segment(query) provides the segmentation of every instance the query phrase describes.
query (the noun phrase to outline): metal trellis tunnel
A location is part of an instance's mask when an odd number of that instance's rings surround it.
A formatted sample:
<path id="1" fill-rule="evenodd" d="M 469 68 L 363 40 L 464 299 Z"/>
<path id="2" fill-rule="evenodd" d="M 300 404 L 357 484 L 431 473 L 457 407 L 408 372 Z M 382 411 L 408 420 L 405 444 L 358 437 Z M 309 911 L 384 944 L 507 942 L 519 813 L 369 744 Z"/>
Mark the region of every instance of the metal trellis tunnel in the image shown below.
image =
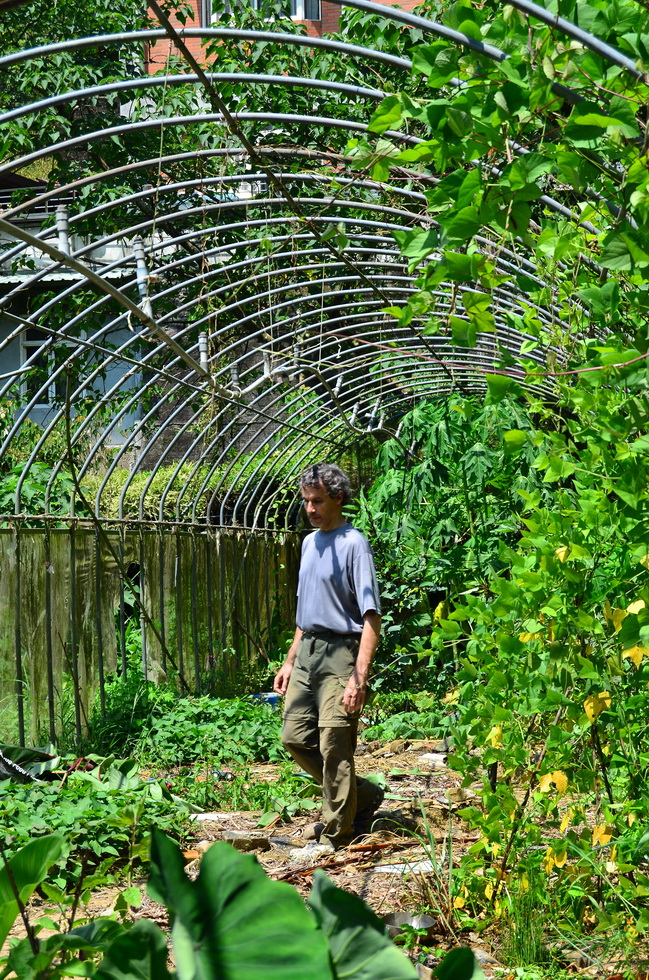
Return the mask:
<path id="1" fill-rule="evenodd" d="M 263 29 L 174 27 L 153 1 L 149 4 L 161 27 L 126 34 L 79 38 L 1 57 L 0 70 L 10 78 L 36 60 L 114 50 L 116 63 L 131 65 L 130 75 L 13 106 L 0 117 L 2 128 L 42 119 L 40 132 L 53 134 L 0 165 L 0 329 L 2 548 L 0 603 L 0 738 L 43 740 L 74 726 L 77 736 L 86 731 L 95 696 L 103 710 L 107 676 L 130 670 L 129 615 L 139 605 L 142 630 L 141 667 L 147 677 L 173 673 L 184 690 L 202 691 L 207 673 L 225 661 L 242 673 L 292 620 L 299 543 L 296 474 L 317 459 L 342 460 L 358 473 L 368 448 L 398 433 L 401 419 L 420 399 L 479 393 L 507 350 L 516 357 L 528 336 L 513 324 L 530 307 L 548 336 L 528 357 L 544 367 L 550 349 L 561 364 L 553 296 L 541 306 L 510 284 L 492 291 L 495 332 L 479 334 L 474 347 L 459 347 L 444 328 L 432 334 L 415 318 L 406 325 L 385 310 L 401 306 L 417 291 L 416 273 L 401 254 L 394 232 L 437 227 L 425 196 L 438 178 L 424 166 L 374 180 L 354 169 L 348 142 L 367 136 L 369 119 L 388 90 L 409 89 L 411 62 L 403 53 L 286 31 L 278 19 Z M 412 44 L 412 32 L 501 61 L 507 54 L 429 19 L 364 0 L 344 4 L 400 27 L 404 51 Z M 630 72 L 637 72 L 632 60 L 533 3 L 515 0 L 512 5 Z M 517 271 L 537 290 L 547 286 L 524 247 L 494 245 L 486 234 L 476 245 L 503 272 Z M 347 81 L 309 76 L 303 69 L 314 50 L 349 66 Z M 456 285 L 441 282 L 435 290 L 435 315 L 442 321 L 454 307 Z M 265 72 L 249 53 L 261 45 L 285 55 L 280 69 Z M 148 75 L 144 57 L 150 49 L 169 51 L 163 70 Z M 419 145 L 419 136 L 389 130 L 382 136 L 400 148 Z M 573 220 L 573 211 L 545 193 L 542 205 Z M 209 55 L 198 65 L 187 45 L 198 38 Z M 553 382 L 540 374 L 536 386 L 541 397 L 551 396 Z M 225 50 L 240 57 L 219 71 Z"/>

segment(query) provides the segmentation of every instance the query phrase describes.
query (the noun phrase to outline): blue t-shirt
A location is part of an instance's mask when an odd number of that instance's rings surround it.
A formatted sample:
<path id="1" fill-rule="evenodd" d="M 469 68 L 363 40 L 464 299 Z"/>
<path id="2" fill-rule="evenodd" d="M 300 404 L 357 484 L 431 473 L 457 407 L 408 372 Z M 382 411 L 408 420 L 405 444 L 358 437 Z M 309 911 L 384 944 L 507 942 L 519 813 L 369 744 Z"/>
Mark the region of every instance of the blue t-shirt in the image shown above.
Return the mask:
<path id="1" fill-rule="evenodd" d="M 318 632 L 328 630 L 338 633 L 361 633 L 363 626 L 363 617 L 366 612 L 375 611 L 380 614 L 380 600 L 371 547 L 364 536 L 349 523 L 329 531 L 315 530 L 303 540 L 299 578 L 296 622 L 300 629 Z"/>

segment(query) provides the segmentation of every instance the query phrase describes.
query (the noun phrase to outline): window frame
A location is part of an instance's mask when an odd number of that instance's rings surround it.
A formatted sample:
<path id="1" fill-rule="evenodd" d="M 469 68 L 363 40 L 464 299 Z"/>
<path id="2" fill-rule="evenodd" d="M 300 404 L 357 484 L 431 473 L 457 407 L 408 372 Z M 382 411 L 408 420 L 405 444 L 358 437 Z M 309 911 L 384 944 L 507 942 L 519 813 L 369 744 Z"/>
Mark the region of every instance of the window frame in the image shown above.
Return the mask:
<path id="1" fill-rule="evenodd" d="M 322 18 L 322 0 L 289 0 L 289 11 L 283 16 L 288 16 L 291 20 L 301 22 L 319 22 Z M 212 0 L 200 0 L 200 13 L 202 26 L 206 27 L 210 27 L 214 19 L 214 15 L 212 11 Z M 261 0 L 248 0 L 252 9 L 259 10 Z M 307 12 L 312 12 L 314 7 L 317 17 L 307 17 Z M 226 2 L 226 8 L 229 8 L 229 3 Z"/>

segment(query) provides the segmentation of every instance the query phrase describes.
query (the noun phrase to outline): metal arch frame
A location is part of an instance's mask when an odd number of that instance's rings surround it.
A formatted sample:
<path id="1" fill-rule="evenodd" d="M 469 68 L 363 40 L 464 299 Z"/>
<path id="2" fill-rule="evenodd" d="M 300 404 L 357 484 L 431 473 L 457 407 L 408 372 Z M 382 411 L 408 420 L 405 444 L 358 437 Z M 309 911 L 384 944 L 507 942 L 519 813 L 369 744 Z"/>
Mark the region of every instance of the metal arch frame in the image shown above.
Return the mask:
<path id="1" fill-rule="evenodd" d="M 153 88 L 186 85 L 194 85 L 200 80 L 196 74 L 171 74 L 167 75 L 144 76 L 124 81 L 118 81 L 57 94 L 48 98 L 7 111 L 0 117 L 3 123 L 77 99 L 133 90 L 138 91 Z M 210 81 L 223 82 L 234 82 L 264 85 L 275 85 L 291 87 L 308 86 L 314 89 L 381 100 L 386 96 L 384 92 L 355 85 L 320 79 L 306 79 L 300 76 L 284 75 L 267 75 L 242 72 L 205 72 L 206 76 Z"/>
<path id="2" fill-rule="evenodd" d="M 469 36 L 453 30 L 433 20 L 367 0 L 332 0 L 336 5 L 362 10 L 383 18 L 439 35 L 449 41 L 482 53 L 497 60 L 504 60 L 508 55 L 492 45 L 484 45 Z M 623 68 L 635 77 L 642 78 L 633 60 L 595 36 L 531 0 L 513 0 L 511 5 L 527 16 L 535 18 L 572 38 L 609 61 Z M 340 42 L 333 42 L 328 39 L 310 38 L 304 35 L 281 34 L 265 31 L 249 31 L 227 28 L 184 28 L 177 30 L 182 38 L 243 38 L 253 35 L 259 40 L 275 41 L 279 37 L 281 43 L 292 43 L 341 51 L 346 50 L 365 57 L 368 50 L 379 60 L 387 60 L 390 55 L 353 45 L 345 46 Z M 55 49 L 57 53 L 100 45 L 147 41 L 168 40 L 168 35 L 162 28 L 109 35 L 96 35 L 91 38 L 74 39 L 54 45 L 44 45 L 0 58 L 0 69 L 33 57 L 44 55 Z"/>
<path id="3" fill-rule="evenodd" d="M 127 234 L 135 234 L 142 233 L 151 227 L 153 220 L 159 225 L 178 219 L 176 212 L 163 215 L 158 215 L 153 219 L 149 219 L 117 233 L 105 237 L 78 251 L 75 255 L 83 255 L 120 238 Z M 184 216 L 193 215 L 203 215 L 211 210 L 223 211 L 230 208 L 235 209 L 282 203 L 280 199 L 267 199 L 257 198 L 253 202 L 237 201 L 223 202 L 184 210 Z M 540 200 L 569 219 L 584 224 L 570 210 L 544 195 Z M 335 203 L 344 203 L 349 207 L 357 206 L 361 208 L 365 207 L 382 211 L 388 210 L 383 206 L 373 205 L 369 202 L 342 202 L 338 201 Z M 105 204 L 79 216 L 79 220 L 86 218 L 100 210 L 104 209 L 109 205 Z M 376 185 L 371 182 L 364 182 L 360 183 L 350 180 L 350 186 L 364 186 L 369 188 Z M 309 180 L 309 175 L 290 175 L 294 181 Z M 385 190 L 391 193 L 399 193 L 401 189 L 386 184 Z M 33 281 L 43 277 L 48 273 L 46 269 L 34 276 Z M 237 225 L 220 225 L 221 230 L 229 230 Z M 528 265 L 532 271 L 535 267 L 530 262 L 523 259 L 524 264 Z M 487 240 L 478 235 L 478 240 L 487 245 Z M 303 203 L 313 203 L 317 199 L 305 199 Z M 391 212 L 402 216 L 403 212 L 396 209 Z M 324 219 L 316 215 L 312 220 L 316 222 Z M 248 220 L 245 224 L 250 228 L 254 223 Z M 121 199 L 109 203 L 116 205 L 121 203 Z M 430 225 L 436 225 L 435 219 L 429 219 Z M 186 236 L 190 238 L 197 233 L 193 231 Z M 53 230 L 45 233 L 45 237 L 51 236 Z M 410 194 L 411 197 L 421 200 L 418 195 Z M 421 217 L 414 214 L 410 216 L 416 220 Z M 519 254 L 516 258 L 520 264 L 522 258 Z M 215 231 L 217 226 L 215 226 L 206 232 Z M 167 247 L 164 243 L 158 247 Z M 347 220 L 341 215 L 340 220 Z M 591 227 L 591 231 L 596 231 Z M 208 254 L 212 254 L 212 249 Z"/>
<path id="4" fill-rule="evenodd" d="M 288 341 L 304 334 L 304 330 L 293 333 L 291 321 L 295 321 L 299 318 L 304 322 L 317 315 L 316 304 L 332 297 L 329 286 L 344 287 L 345 296 L 350 293 L 349 285 L 354 282 L 358 284 L 362 280 L 356 275 L 325 275 L 325 256 L 320 248 L 307 248 L 307 244 L 314 241 L 313 236 L 304 235 L 305 248 L 296 252 L 293 248 L 291 252 L 273 254 L 267 262 L 267 271 L 249 277 L 245 281 L 247 285 L 252 285 L 255 281 L 265 279 L 276 281 L 272 289 L 248 293 L 236 306 L 247 305 L 250 310 L 261 297 L 268 297 L 268 304 L 266 308 L 257 310 L 237 319 L 231 319 L 222 330 L 227 331 L 243 329 L 254 315 L 263 322 L 265 318 L 271 318 L 280 310 L 296 301 L 289 299 L 275 302 L 275 298 L 299 289 L 307 285 L 316 289 L 315 293 L 306 298 L 300 313 L 281 321 L 284 339 Z M 386 288 L 381 285 L 381 289 L 387 288 L 391 295 L 406 292 L 414 287 L 408 285 L 412 280 L 412 275 L 404 274 L 403 263 L 399 262 L 394 247 L 391 251 L 397 261 L 382 273 L 379 268 L 380 262 L 377 257 L 372 257 L 369 228 L 380 230 L 380 235 L 384 236 L 391 228 L 403 227 L 404 217 L 408 214 L 408 220 L 418 224 L 422 224 L 422 215 L 410 212 L 402 207 L 391 207 L 385 203 L 385 196 L 377 203 L 366 200 L 350 200 L 346 198 L 331 198 L 302 196 L 298 199 L 307 206 L 322 208 L 336 204 L 336 219 L 345 223 L 349 231 L 356 229 L 352 234 L 355 244 L 347 250 L 354 258 L 357 272 L 370 275 L 370 294 L 375 284 L 390 283 Z M 228 407 L 221 409 L 219 415 L 234 408 L 235 414 L 230 424 L 236 428 L 242 415 L 256 411 L 256 402 L 267 404 L 268 392 L 262 385 L 251 402 L 241 402 L 233 389 L 226 386 L 215 386 L 216 378 L 221 374 L 227 373 L 227 365 L 216 372 L 209 370 L 206 374 L 196 368 L 201 368 L 202 364 L 194 359 L 189 352 L 197 349 L 194 342 L 187 351 L 178 344 L 176 349 L 172 347 L 174 354 L 169 366 L 172 372 L 182 361 L 189 370 L 177 377 L 170 372 L 168 376 L 174 379 L 166 396 L 169 401 L 174 390 L 184 390 L 191 384 L 190 377 L 203 376 L 206 380 L 209 387 L 191 386 L 200 391 L 216 390 L 223 400 L 223 404 Z M 8 114 L 6 118 L 18 118 L 25 112 L 48 108 L 54 105 L 85 95 L 120 91 L 145 90 L 152 87 L 169 84 L 176 85 L 196 82 L 198 76 L 186 75 L 170 75 L 166 76 L 157 76 L 152 79 L 136 79 L 121 83 L 115 83 L 104 86 L 94 86 L 46 99 L 27 107 L 22 107 Z M 389 8 L 380 8 L 366 0 L 350 0 L 348 5 L 365 10 L 371 10 L 378 15 L 390 18 L 405 24 L 428 30 L 453 42 L 465 45 L 500 60 L 507 56 L 490 45 L 484 45 L 456 32 L 451 31 L 443 25 Z M 282 208 L 286 209 L 286 202 L 279 198 L 260 198 L 249 202 L 237 201 L 218 204 L 180 211 L 173 211 L 168 215 L 155 214 L 156 227 L 164 227 L 165 222 L 178 222 L 181 218 L 190 219 L 204 215 L 212 210 L 220 217 L 230 208 L 244 209 L 248 212 L 265 208 L 275 209 L 279 212 Z M 303 115 L 291 115 L 270 112 L 258 113 L 243 113 L 235 114 L 237 119 L 279 123 L 316 124 L 325 125 L 330 128 L 363 130 L 368 128 L 351 120 Z M 405 69 L 410 66 L 406 59 L 395 58 L 380 52 L 367 52 L 358 46 L 346 45 L 336 42 L 317 42 L 299 35 L 285 35 L 279 42 L 293 43 L 303 45 L 311 44 L 317 47 L 327 47 L 331 50 L 341 50 L 356 54 L 362 52 L 364 57 L 372 58 L 399 69 Z M 105 278 L 98 276 L 94 281 L 91 275 L 87 275 L 88 269 L 74 257 L 68 256 L 48 244 L 46 240 L 53 233 L 46 231 L 43 236 L 34 236 L 22 239 L 28 244 L 48 254 L 61 266 L 71 268 L 99 288 L 104 288 L 106 283 Z M 348 340 L 352 333 L 359 340 L 363 334 L 358 329 L 357 321 L 362 318 L 364 325 L 367 329 L 376 328 L 381 321 L 368 319 L 370 306 L 376 306 L 377 300 L 369 304 L 364 297 L 355 308 L 347 311 L 344 317 L 336 318 L 344 324 L 340 328 L 342 338 Z M 68 149 L 82 145 L 87 145 L 95 139 L 103 139 L 110 135 L 118 135 L 127 129 L 123 126 L 113 126 L 90 133 L 86 133 L 79 137 L 63 141 L 45 150 L 26 155 L 18 162 L 13 160 L 11 164 L 12 169 L 30 159 L 35 159 L 54 149 Z M 137 314 L 147 328 L 151 329 L 155 325 L 157 333 L 161 328 L 160 324 L 171 318 L 171 314 L 161 317 L 159 321 L 148 320 L 143 304 L 133 304 L 130 300 L 125 304 L 123 300 L 131 289 L 136 290 L 139 281 L 137 276 L 133 278 L 127 277 L 120 290 L 105 290 L 111 297 L 121 303 L 133 315 Z M 260 76 L 237 72 L 233 73 L 211 73 L 208 77 L 216 81 L 235 80 L 245 83 L 267 84 L 298 85 L 312 84 L 313 80 L 287 76 L 280 79 L 273 76 Z M 498 330 L 498 338 L 507 345 L 511 338 L 520 340 L 521 333 L 511 329 L 501 319 L 507 309 L 519 308 L 522 297 L 501 296 L 496 289 L 494 295 L 497 301 L 496 315 Z M 165 249 L 174 248 L 181 243 L 181 238 L 190 243 L 195 237 L 205 237 L 206 233 L 205 229 L 192 229 L 180 236 L 174 234 L 156 243 L 147 244 L 146 255 L 150 260 L 159 250 L 162 254 Z M 36 50 L 46 54 L 56 50 L 68 50 L 93 45 L 102 42 L 97 37 L 34 50 L 25 52 L 18 56 L 9 56 L 0 60 L 0 65 L 9 65 L 33 56 Z M 320 80 L 316 83 L 325 89 L 369 100 L 382 98 L 382 93 L 378 90 L 339 83 L 330 83 Z M 203 283 L 213 278 L 217 284 L 219 277 L 241 271 L 254 265 L 254 257 L 237 261 L 229 261 L 201 276 L 194 278 L 195 283 L 200 279 Z M 474 377 L 481 364 L 485 364 L 485 369 L 493 368 L 494 359 L 480 350 L 470 354 L 464 354 L 465 362 L 453 366 L 457 371 L 466 372 L 469 377 Z M 279 36 L 271 32 L 248 32 L 224 31 L 218 29 L 211 31 L 199 30 L 195 32 L 181 32 L 183 37 L 197 36 L 206 37 L 231 36 L 270 39 L 276 42 Z M 150 221 L 122 227 L 119 232 L 100 241 L 93 241 L 75 254 L 75 256 L 86 253 L 90 254 L 105 242 L 131 236 L 137 229 L 144 230 L 151 227 Z M 201 113 L 191 117 L 186 116 L 170 117 L 163 120 L 165 126 L 190 125 L 205 122 L 220 122 L 224 117 L 216 113 Z M 377 182 L 361 181 L 343 176 L 342 182 L 348 182 L 351 188 L 364 187 L 381 195 L 400 194 L 401 189 Z M 196 256 L 188 256 L 169 262 L 162 262 L 153 270 L 154 274 L 168 272 L 175 275 L 184 273 L 187 262 L 195 261 Z M 74 216 L 70 224 L 79 221 L 87 221 L 93 210 L 96 212 L 117 206 L 141 196 L 139 192 L 130 198 L 122 198 L 99 205 L 98 207 Z M 181 282 L 172 285 L 167 289 L 155 294 L 151 292 L 147 295 L 147 302 L 153 303 L 177 294 L 184 287 L 193 281 L 187 278 Z M 497 258 L 504 266 L 507 262 L 513 269 L 521 269 L 521 264 L 529 267 L 525 274 L 534 275 L 535 270 L 533 263 L 529 262 L 519 253 L 512 251 L 510 260 L 504 258 L 504 253 Z M 224 184 L 253 179 L 255 175 L 226 175 L 225 179 L 209 178 L 205 181 L 184 182 L 182 186 L 188 190 L 191 182 L 203 188 L 211 182 Z M 124 35 L 110 39 L 110 43 L 124 43 L 141 40 L 150 33 L 151 39 L 167 37 L 165 31 L 154 31 L 152 32 L 134 32 L 130 35 Z M 202 249 L 200 254 L 204 261 L 206 256 L 233 251 L 250 247 L 250 241 L 240 241 L 220 246 L 214 249 Z M 254 365 L 245 365 L 245 358 L 249 356 L 244 349 L 246 343 L 255 335 L 250 335 L 244 340 L 233 342 L 230 346 L 233 355 L 237 346 L 241 348 L 238 358 L 233 360 L 235 364 L 239 358 L 244 367 L 243 375 L 253 373 L 255 369 Z M 327 439 L 335 441 L 336 433 L 341 426 L 349 426 L 349 421 L 342 412 L 337 415 L 332 416 L 331 423 L 327 430 Z M 245 158 L 245 153 L 233 146 L 227 149 L 215 148 L 204 154 L 205 157 L 214 157 L 218 155 Z M 163 348 L 159 345 L 152 348 L 144 359 L 130 365 L 129 374 L 135 373 L 138 365 L 151 363 L 160 353 Z M 406 355 L 413 359 L 417 352 L 409 349 L 407 344 L 401 346 L 399 351 L 383 357 L 383 361 L 388 363 L 392 360 L 403 359 Z M 114 169 L 109 173 L 116 175 L 135 172 L 147 165 L 145 161 L 129 162 L 126 166 Z M 290 180 L 295 183 L 302 182 L 303 187 L 310 182 L 314 184 L 322 180 L 313 174 L 296 174 L 290 173 Z M 151 127 L 160 128 L 161 120 L 141 120 L 134 126 L 129 126 L 128 131 L 132 133 Z M 401 375 L 407 377 L 410 372 L 417 380 L 412 382 L 419 390 L 423 390 L 420 366 L 415 364 L 410 371 L 404 371 L 400 363 Z M 110 354 L 110 360 L 120 361 L 120 353 L 124 362 L 128 363 L 129 357 L 126 351 L 130 348 L 131 342 L 127 341 L 118 349 Z M 188 489 L 190 478 L 185 481 L 178 494 L 176 506 L 176 519 L 180 521 L 183 498 Z M 124 312 L 100 328 L 95 335 L 95 339 L 124 320 L 127 314 Z M 171 445 L 181 437 L 179 436 L 191 427 L 194 418 L 203 416 L 203 409 L 199 409 L 196 414 L 185 421 L 172 441 Z M 549 328 L 552 324 L 554 319 L 554 311 L 550 307 L 544 310 L 537 309 L 540 318 Z M 289 225 L 296 220 L 285 210 L 272 219 L 277 224 Z M 28 213 L 34 202 L 28 201 L 12 210 L 12 217 L 19 218 L 21 214 Z M 567 210 L 561 202 L 545 196 L 542 201 L 549 207 L 553 207 L 562 214 Z M 437 294 L 439 302 L 438 310 L 443 311 L 448 302 L 448 290 L 444 292 L 444 283 Z M 418 139 L 402 134 L 389 132 L 387 136 L 406 143 L 418 143 Z M 399 198 L 402 203 L 408 195 L 411 203 L 422 202 L 422 195 L 415 191 L 408 191 Z M 71 329 L 76 321 L 82 322 L 84 314 L 78 314 L 66 323 L 62 332 L 56 332 L 57 336 Z M 435 369 L 429 367 L 426 377 L 434 378 L 436 373 L 442 370 L 441 358 L 432 358 L 435 362 Z M 94 179 L 101 180 L 102 174 L 83 178 L 68 186 L 80 186 L 90 184 Z M 138 505 L 139 514 L 142 519 L 147 490 L 152 478 L 147 482 L 147 487 L 142 491 Z M 191 312 L 202 297 L 196 297 L 188 300 L 185 305 L 180 307 L 182 311 Z M 211 299 L 224 293 L 228 287 L 216 285 L 215 289 L 204 295 Z M 46 269 L 31 278 L 31 284 L 36 285 L 50 273 L 51 269 Z M 159 518 L 163 517 L 164 499 L 169 492 L 174 479 L 172 476 L 161 500 Z M 441 337 L 435 340 L 435 344 L 439 344 L 439 350 L 452 347 L 447 338 Z M 244 498 L 245 490 L 260 471 L 260 463 L 247 478 L 244 487 Z M 119 414 L 113 419 L 101 438 L 103 439 L 110 429 L 115 426 L 125 411 L 123 407 Z M 130 481 L 129 479 L 122 489 L 120 500 L 120 518 L 123 514 L 123 503 Z M 279 241 L 285 241 L 294 244 L 296 236 L 291 235 L 289 230 L 284 236 L 274 236 Z M 342 273 L 344 270 L 339 262 L 329 262 L 329 273 L 334 271 Z M 191 520 L 196 521 L 197 498 L 189 502 L 192 514 Z M 314 216 L 314 220 L 322 222 L 332 220 L 331 216 L 321 213 Z M 162 193 L 175 193 L 172 187 L 155 189 L 156 199 Z M 77 391 L 87 387 L 93 373 L 79 382 Z M 542 11 L 542 8 L 537 8 L 532 4 L 527 4 L 526 12 L 535 17 L 535 11 Z M 310 274 L 315 272 L 316 278 L 301 280 L 295 277 L 303 272 Z M 281 381 L 270 387 L 278 390 L 278 399 L 282 399 L 285 395 L 282 391 Z M 237 465 L 237 460 L 244 454 L 241 449 L 229 466 L 233 472 Z M 170 154 L 169 159 L 189 159 L 195 155 Z M 115 268 L 127 270 L 128 263 L 126 259 L 115 263 Z M 381 214 L 381 221 L 368 220 L 367 215 L 372 212 Z M 110 301 L 105 297 L 97 300 L 92 306 L 100 309 L 103 304 Z M 250 230 L 255 222 L 231 223 L 232 231 L 238 223 Z M 293 281 L 287 285 L 282 283 L 282 277 L 293 274 Z M 492 339 L 482 338 L 486 351 L 493 345 Z M 344 213 L 345 209 L 363 213 L 363 218 Z M 248 515 L 251 504 L 243 499 L 244 515 Z M 274 434 L 268 429 L 263 444 L 272 440 Z M 381 241 L 381 248 L 385 251 L 385 238 L 376 236 L 374 242 Z M 65 291 L 65 295 L 70 295 L 79 287 L 75 284 Z M 52 191 L 40 196 L 41 199 L 56 196 L 57 191 Z M 281 156 L 281 148 L 273 148 L 269 155 Z M 183 413 L 180 407 L 172 412 L 171 419 Z M 99 514 L 101 491 L 100 487 L 96 503 L 96 509 Z M 122 387 L 123 381 L 115 383 L 111 391 L 115 391 Z M 287 264 L 278 268 L 276 261 L 289 259 Z M 228 490 L 221 505 L 221 513 L 231 491 Z M 490 243 L 484 238 L 481 244 L 488 252 Z M 305 258 L 304 264 L 295 264 L 298 255 Z M 323 320 L 321 315 L 321 326 L 325 325 L 329 326 L 332 321 L 329 319 Z M 307 373 L 311 369 L 305 362 L 300 370 Z M 365 388 L 357 386 L 353 398 L 360 392 L 365 391 Z M 353 396 L 346 394 L 344 401 L 345 407 Z M 185 328 L 177 336 L 182 339 L 189 328 Z M 270 223 L 261 219 L 259 225 L 269 227 Z M 214 228 L 223 231 L 226 226 L 217 224 Z M 0 229 L 8 233 L 6 224 L 0 224 Z M 194 473 L 205 457 L 200 458 L 194 469 Z M 387 333 L 391 325 L 385 320 L 384 324 Z M 19 492 L 16 499 L 16 508 L 19 512 Z M 289 416 L 287 420 L 298 417 L 297 408 L 296 413 Z M 255 523 L 259 518 L 259 508 L 253 519 Z M 201 323 L 199 319 L 194 321 L 192 329 Z M 362 293 L 367 287 L 359 286 L 357 290 Z M 389 336 L 395 337 L 397 333 L 393 328 Z M 315 434 L 310 433 L 304 438 L 313 439 Z M 176 466 L 175 472 L 179 472 L 182 460 Z M 360 428 L 357 433 L 360 439 L 364 433 Z M 300 432 L 294 438 L 295 443 L 299 442 Z M 320 153 L 320 159 L 326 159 L 326 153 Z M 310 302 L 314 308 L 309 310 L 305 309 Z M 143 428 L 147 417 L 137 427 Z M 45 432 L 39 445 L 48 437 Z M 235 511 L 241 505 L 238 500 L 235 504 Z M 570 218 L 575 221 L 575 216 L 569 211 Z M 162 459 L 166 458 L 169 448 L 163 454 Z M 215 331 L 214 337 L 218 337 L 221 331 Z M 210 313 L 206 317 L 207 321 L 214 315 Z M 552 19 L 552 23 L 557 25 L 558 19 Z M 367 241 L 367 245 L 358 245 L 362 241 Z M 431 220 L 426 223 L 432 226 L 435 222 Z M 327 342 L 333 345 L 336 341 L 332 339 Z M 519 8 L 526 5 L 514 3 Z M 130 404 L 132 399 L 127 399 L 125 404 Z M 630 65 L 621 65 L 629 70 Z M 363 358 L 358 357 L 358 361 L 363 363 Z M 35 317 L 42 315 L 39 310 Z M 344 371 L 337 375 L 342 378 Z M 260 417 L 266 413 L 259 411 Z M 117 458 L 124 454 L 121 450 Z M 52 487 L 52 479 L 47 486 Z M 185 454 L 184 460 L 192 450 Z M 0 172 L 9 168 L 5 166 Z M 318 411 L 314 408 L 311 414 Z M 100 349 L 95 343 L 95 349 Z M 263 458 L 268 461 L 268 455 Z M 12 230 L 16 227 L 9 225 Z M 351 371 L 357 370 L 352 366 Z M 99 439 L 96 445 L 101 444 Z M 220 355 L 224 353 L 222 348 Z M 85 462 L 89 465 L 89 459 Z M 300 402 L 298 397 L 295 401 Z M 393 221 L 388 220 L 389 216 Z"/>
<path id="5" fill-rule="evenodd" d="M 200 235 L 204 233 L 203 230 L 199 230 L 199 231 L 192 233 Z M 92 245 L 87 247 L 90 249 L 96 246 L 97 243 L 92 243 Z M 359 219 L 349 219 L 353 221 L 356 220 L 356 221 Z M 361 203 L 362 202 L 358 202 L 360 206 Z M 282 271 L 280 270 L 279 270 L 280 272 Z M 104 329 L 106 328 L 101 328 Z M 365 203 L 364 201 L 363 203 Z M 239 244 L 238 242 L 237 244 Z M 353 207 L 353 204 L 352 205 Z"/>
<path id="6" fill-rule="evenodd" d="M 475 364 L 471 365 L 467 364 L 461 365 L 453 365 L 463 370 L 471 369 L 475 371 Z M 204 489 L 209 481 L 209 473 L 203 483 L 200 490 L 197 495 L 197 498 L 201 496 Z M 219 521 L 223 523 L 223 510 L 227 501 L 228 493 L 221 504 L 221 513 Z M 493 357 L 487 362 L 485 362 L 485 369 L 493 368 Z M 179 460 L 178 469 L 185 462 L 191 449 L 191 446 L 183 460 Z M 243 455 L 250 444 L 250 441 L 248 444 L 244 444 L 241 449 L 241 455 Z M 265 442 L 270 442 L 274 437 L 274 433 L 269 433 Z M 396 352 L 392 352 L 396 357 L 403 358 L 403 351 Z M 180 505 L 180 500 L 185 490 L 181 490 L 177 504 L 177 509 Z M 362 393 L 357 390 L 354 394 L 354 398 L 362 397 Z M 364 430 L 358 429 L 356 434 L 361 437 L 364 433 Z M 302 409 L 299 414 L 300 418 L 304 421 L 305 415 Z M 213 493 L 213 498 L 219 491 L 219 486 L 217 486 Z M 220 458 L 213 463 L 215 467 L 220 463 Z M 196 464 L 194 472 L 196 472 L 196 470 L 201 463 L 201 460 Z M 191 474 L 188 478 L 188 482 L 192 479 L 194 474 Z M 242 492 L 245 501 L 245 487 Z M 296 370 L 300 370 L 299 366 L 294 369 Z M 413 397 L 416 391 L 413 388 Z M 236 459 L 231 466 L 234 467 Z M 316 407 L 315 412 L 320 411 Z M 340 424 L 340 422 L 336 423 L 334 419 L 334 424 Z M 193 520 L 196 515 L 192 515 Z M 178 511 L 176 516 L 179 517 Z M 371 322 L 368 326 L 372 326 Z M 236 511 L 236 504 L 235 506 L 235 513 Z"/>
<path id="7" fill-rule="evenodd" d="M 87 378 L 84 382 L 84 384 L 87 384 Z"/>

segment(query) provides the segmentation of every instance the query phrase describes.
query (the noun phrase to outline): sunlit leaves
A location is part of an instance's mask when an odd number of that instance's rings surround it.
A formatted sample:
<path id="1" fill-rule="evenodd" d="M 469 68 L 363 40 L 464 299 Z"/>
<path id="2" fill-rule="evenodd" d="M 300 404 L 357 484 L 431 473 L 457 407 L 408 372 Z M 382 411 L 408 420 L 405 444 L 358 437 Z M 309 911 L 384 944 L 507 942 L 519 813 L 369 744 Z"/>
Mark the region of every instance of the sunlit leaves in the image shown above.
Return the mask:
<path id="1" fill-rule="evenodd" d="M 623 650 L 622 655 L 623 659 L 627 659 L 631 660 L 636 668 L 640 667 L 643 660 L 649 656 L 649 646 L 645 646 L 636 644 Z"/>
<path id="2" fill-rule="evenodd" d="M 564 772 L 560 770 L 556 770 L 547 773 L 540 777 L 539 782 L 539 790 L 543 793 L 547 793 L 554 787 L 560 795 L 566 792 L 568 785 L 568 778 Z"/>
<path id="3" fill-rule="evenodd" d="M 391 96 L 383 100 L 383 101 L 371 117 L 368 127 L 371 132 L 382 133 L 389 129 L 396 129 L 400 125 L 402 118 L 402 108 L 400 100 L 397 96 Z"/>
<path id="4" fill-rule="evenodd" d="M 602 712 L 610 708 L 612 699 L 608 691 L 601 692 L 592 694 L 587 697 L 584 703 L 584 710 L 589 722 L 593 723 L 599 716 Z"/>
<path id="5" fill-rule="evenodd" d="M 458 52 L 449 45 L 441 42 L 430 45 L 420 45 L 415 48 L 412 58 L 413 66 L 413 71 L 418 72 L 426 76 L 431 87 L 438 88 L 447 83 L 453 78 L 457 70 Z"/>
<path id="6" fill-rule="evenodd" d="M 600 264 L 604 267 L 614 271 L 629 272 L 649 266 L 649 254 L 631 233 L 623 234 L 617 234 L 609 236 L 600 256 Z"/>
<path id="7" fill-rule="evenodd" d="M 605 846 L 610 843 L 613 837 L 613 832 L 611 827 L 607 825 L 594 825 L 592 832 L 592 847 L 598 847 Z"/>

